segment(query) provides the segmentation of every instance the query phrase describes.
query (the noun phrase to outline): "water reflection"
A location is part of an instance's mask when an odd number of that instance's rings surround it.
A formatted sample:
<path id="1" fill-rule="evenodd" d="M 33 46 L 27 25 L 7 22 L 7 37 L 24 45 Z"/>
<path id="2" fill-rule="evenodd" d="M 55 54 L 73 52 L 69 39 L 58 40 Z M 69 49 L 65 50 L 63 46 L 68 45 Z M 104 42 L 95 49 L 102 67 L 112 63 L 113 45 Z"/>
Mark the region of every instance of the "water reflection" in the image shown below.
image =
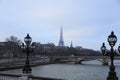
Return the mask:
<path id="1" fill-rule="evenodd" d="M 108 77 L 109 66 L 103 66 L 99 61 L 93 60 L 95 61 L 87 61 L 82 63 L 84 64 L 70 64 L 72 63 L 66 64 L 55 64 L 45 65 L 34 67 L 31 69 L 33 70 L 32 73 L 33 75 L 45 77 L 58 78 L 68 80 L 106 80 L 107 75 Z M 117 75 L 119 78 L 120 80 L 120 61 L 118 60 L 116 61 L 115 62 L 115 63 Z M 5 71 L 6 74 L 6 72 L 9 73 L 22 73 L 22 70 L 20 69 L 16 69 L 18 70 L 13 70 Z"/>

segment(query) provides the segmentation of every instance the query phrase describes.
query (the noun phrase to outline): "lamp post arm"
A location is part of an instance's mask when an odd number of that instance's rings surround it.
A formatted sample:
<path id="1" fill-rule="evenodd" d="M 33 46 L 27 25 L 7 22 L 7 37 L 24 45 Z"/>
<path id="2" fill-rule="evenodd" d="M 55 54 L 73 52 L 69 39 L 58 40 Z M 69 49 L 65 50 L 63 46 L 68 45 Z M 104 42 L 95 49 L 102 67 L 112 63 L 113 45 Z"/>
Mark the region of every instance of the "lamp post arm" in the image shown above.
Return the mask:
<path id="1" fill-rule="evenodd" d="M 111 48 L 110 56 L 111 60 L 111 65 L 114 65 L 114 61 L 113 63 L 114 57 L 114 50 L 112 46 Z"/>
<path id="2" fill-rule="evenodd" d="M 26 51 L 26 55 L 27 59 L 26 60 L 26 64 L 29 64 L 29 54 L 30 50 L 29 52 L 29 46 L 27 44 Z"/>

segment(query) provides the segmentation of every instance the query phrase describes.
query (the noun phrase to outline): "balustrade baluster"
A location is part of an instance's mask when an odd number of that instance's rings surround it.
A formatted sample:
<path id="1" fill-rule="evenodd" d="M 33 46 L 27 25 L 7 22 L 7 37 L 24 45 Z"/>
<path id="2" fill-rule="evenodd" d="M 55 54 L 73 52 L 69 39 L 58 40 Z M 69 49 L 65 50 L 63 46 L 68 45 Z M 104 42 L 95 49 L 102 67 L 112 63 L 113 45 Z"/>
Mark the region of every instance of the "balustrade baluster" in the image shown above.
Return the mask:
<path id="1" fill-rule="evenodd" d="M 20 77 L 23 75 L 18 75 L 14 74 L 16 75 L 12 74 L 6 74 L 0 73 L 0 80 L 20 80 Z M 33 76 L 30 76 L 30 80 L 61 80 L 63 79 L 58 79 L 46 78 Z"/>

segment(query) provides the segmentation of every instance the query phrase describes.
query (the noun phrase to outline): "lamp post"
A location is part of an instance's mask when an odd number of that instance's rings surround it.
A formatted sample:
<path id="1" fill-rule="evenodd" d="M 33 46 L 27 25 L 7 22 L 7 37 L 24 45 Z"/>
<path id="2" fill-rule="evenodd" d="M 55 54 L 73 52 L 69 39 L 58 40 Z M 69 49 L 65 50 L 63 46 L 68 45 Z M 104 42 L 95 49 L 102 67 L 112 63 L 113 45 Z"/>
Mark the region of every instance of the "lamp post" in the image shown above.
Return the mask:
<path id="1" fill-rule="evenodd" d="M 117 39 L 116 34 L 115 36 L 113 30 L 110 35 L 109 35 L 107 39 L 111 48 L 109 55 L 110 57 L 111 62 L 110 66 L 109 70 L 110 68 L 109 74 L 107 78 L 107 80 L 118 80 L 118 77 L 116 75 L 115 68 L 113 60 L 114 60 L 115 53 L 113 47 L 114 47 L 116 42 L 117 42 Z M 101 50 L 103 54 L 104 56 L 106 52 L 106 47 L 104 42 L 101 48 Z M 118 51 L 120 51 L 120 45 L 118 48 Z"/>
<path id="2" fill-rule="evenodd" d="M 26 62 L 23 68 L 23 73 L 28 73 L 26 74 L 31 73 L 32 70 L 30 64 L 29 57 L 29 53 L 32 53 L 34 48 L 35 48 L 34 44 L 32 43 L 31 45 L 32 39 L 29 35 L 28 33 L 27 35 L 24 39 L 24 41 L 26 45 L 25 46 L 23 42 L 21 47 L 24 54 L 25 52 L 26 54 Z"/>

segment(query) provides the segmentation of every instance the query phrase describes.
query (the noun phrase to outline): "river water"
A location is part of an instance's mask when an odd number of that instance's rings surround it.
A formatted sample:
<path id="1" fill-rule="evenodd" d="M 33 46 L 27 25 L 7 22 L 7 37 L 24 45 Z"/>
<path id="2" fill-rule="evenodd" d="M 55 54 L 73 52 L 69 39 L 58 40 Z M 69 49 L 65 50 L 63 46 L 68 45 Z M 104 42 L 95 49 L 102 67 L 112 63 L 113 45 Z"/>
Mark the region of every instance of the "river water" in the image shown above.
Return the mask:
<path id="1" fill-rule="evenodd" d="M 95 61 L 86 61 L 81 63 L 83 64 L 75 64 L 71 63 L 63 64 L 53 64 L 45 65 L 34 67 L 32 67 L 32 74 L 36 76 L 45 77 L 55 78 L 69 80 L 106 80 L 107 75 L 108 77 L 109 66 L 103 66 L 99 61 L 93 60 Z M 119 78 L 120 80 L 120 61 L 116 60 L 118 61 L 115 61 L 115 64 L 117 75 Z M 3 73 L 9 73 L 18 74 L 22 73 L 22 70 L 21 69 L 17 69 L 15 70 L 3 71 Z"/>

